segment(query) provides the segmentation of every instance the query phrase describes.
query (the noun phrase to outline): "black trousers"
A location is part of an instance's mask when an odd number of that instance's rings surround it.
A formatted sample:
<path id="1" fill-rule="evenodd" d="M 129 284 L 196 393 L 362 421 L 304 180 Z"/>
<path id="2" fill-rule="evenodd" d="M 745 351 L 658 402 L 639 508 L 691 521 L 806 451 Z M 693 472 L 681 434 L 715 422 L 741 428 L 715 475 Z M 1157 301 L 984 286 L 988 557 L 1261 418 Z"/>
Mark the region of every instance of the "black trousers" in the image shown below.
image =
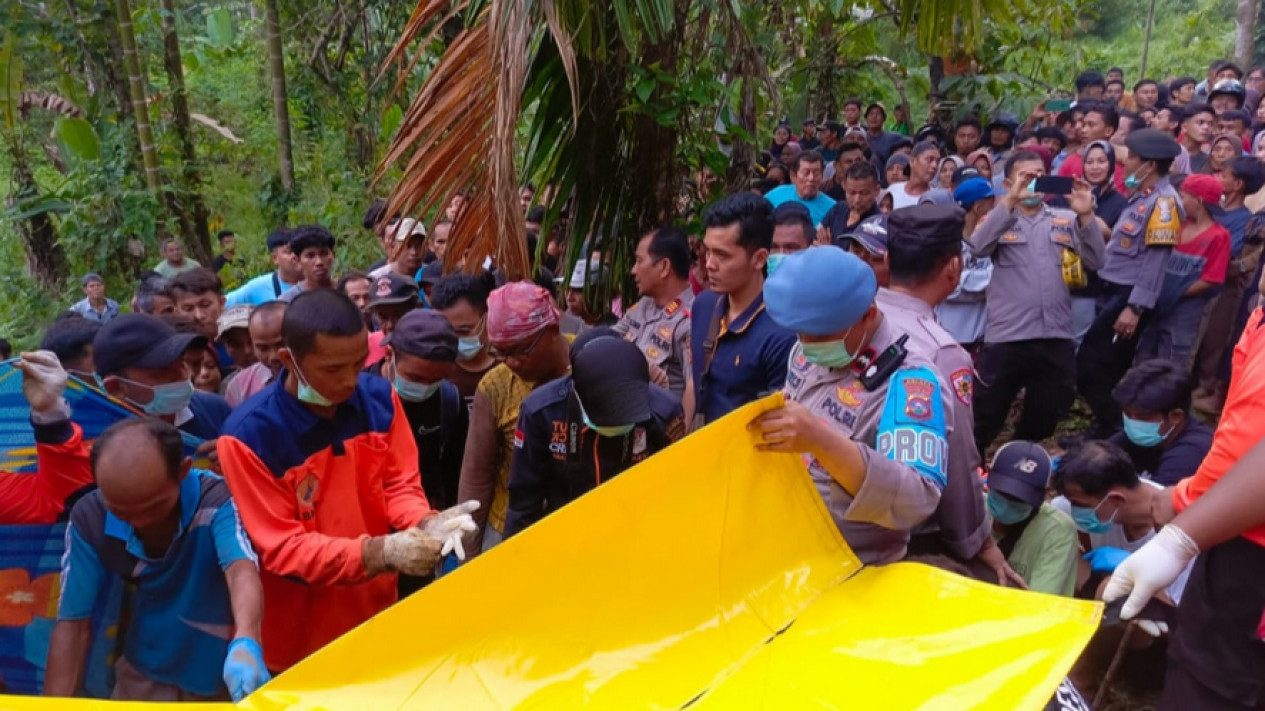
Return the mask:
<path id="1" fill-rule="evenodd" d="M 1021 389 L 1026 390 L 1023 411 L 1015 431 L 1014 438 L 1038 442 L 1052 435 L 1058 423 L 1066 414 L 1075 396 L 1075 345 L 1071 339 L 1037 339 L 1003 343 L 985 343 L 976 362 L 977 382 L 974 398 L 975 440 L 982 457 L 1002 429 L 1013 402 Z"/>
<path id="2" fill-rule="evenodd" d="M 1150 316 L 1143 316 L 1133 338 L 1116 338 L 1114 327 L 1116 320 L 1127 305 L 1132 288 L 1103 281 L 1104 293 L 1099 297 L 1096 317 L 1080 346 L 1076 357 L 1077 389 L 1090 408 L 1094 419 L 1093 435 L 1103 439 L 1121 428 L 1121 410 L 1112 396 L 1112 390 L 1132 365 L 1138 336 L 1147 324 Z"/>

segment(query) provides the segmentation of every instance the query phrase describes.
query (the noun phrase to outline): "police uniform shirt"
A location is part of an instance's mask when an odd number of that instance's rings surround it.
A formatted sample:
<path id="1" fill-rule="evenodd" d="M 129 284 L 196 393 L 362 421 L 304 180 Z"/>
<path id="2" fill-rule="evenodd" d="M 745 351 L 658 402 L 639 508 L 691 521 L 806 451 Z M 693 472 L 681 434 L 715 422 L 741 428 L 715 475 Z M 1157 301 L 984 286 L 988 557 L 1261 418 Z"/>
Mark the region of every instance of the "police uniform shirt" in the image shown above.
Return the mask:
<path id="1" fill-rule="evenodd" d="M 904 557 L 912 529 L 927 519 L 936 509 L 947 478 L 947 445 L 951 394 L 928 360 L 910 352 L 900 368 L 887 380 L 869 392 L 859 378 L 860 365 L 830 370 L 807 362 L 798 343 L 792 348 L 784 392 L 787 398 L 801 404 L 818 417 L 859 444 L 866 466 L 866 478 L 854 496 L 842 488 L 815 457 L 804 455 L 812 479 L 840 531 L 861 562 L 867 565 L 892 563 Z M 900 335 L 884 318 L 869 343 L 874 353 L 883 353 Z"/>
<path id="2" fill-rule="evenodd" d="M 1145 308 L 1152 308 L 1158 300 L 1163 284 L 1169 255 L 1179 241 L 1184 213 L 1180 199 L 1167 177 L 1162 177 L 1151 189 L 1137 193 L 1130 197 L 1128 206 L 1117 221 L 1106 249 L 1105 263 L 1099 272 L 1101 279 L 1118 285 L 1132 287 L 1127 303 Z"/>
<path id="3" fill-rule="evenodd" d="M 969 241 L 976 255 L 990 257 L 994 267 L 986 298 L 987 323 L 984 338 L 985 343 L 1001 343 L 1041 339 L 1069 339 L 1073 338 L 1070 291 L 1063 275 L 1063 265 L 1069 251 L 1079 255 L 1083 269 L 1095 270 L 1102 266 L 1104 247 L 1095 222 L 1084 228 L 1073 211 L 1043 205 L 1041 211 L 1029 217 L 1000 205 L 992 210 L 971 236 Z"/>
<path id="4" fill-rule="evenodd" d="M 612 329 L 637 346 L 651 363 L 663 369 L 668 377 L 670 392 L 680 400 L 684 395 L 689 369 L 690 334 L 690 309 L 694 300 L 693 290 L 688 287 L 673 300 L 662 308 L 656 305 L 654 299 L 648 296 L 642 297 Z"/>
<path id="5" fill-rule="evenodd" d="M 932 362 L 940 378 L 949 384 L 952 393 L 950 421 L 952 426 L 948 440 L 947 481 L 934 517 L 915 532 L 920 533 L 938 532 L 941 539 L 953 553 L 963 559 L 971 559 L 979 552 L 992 528 L 984 506 L 982 483 L 978 475 L 979 455 L 974 439 L 972 402 L 974 381 L 973 361 L 969 355 L 937 321 L 930 305 L 916 297 L 883 288 L 878 291 L 876 302 L 894 330 L 910 335 L 906 347 L 913 354 Z"/>

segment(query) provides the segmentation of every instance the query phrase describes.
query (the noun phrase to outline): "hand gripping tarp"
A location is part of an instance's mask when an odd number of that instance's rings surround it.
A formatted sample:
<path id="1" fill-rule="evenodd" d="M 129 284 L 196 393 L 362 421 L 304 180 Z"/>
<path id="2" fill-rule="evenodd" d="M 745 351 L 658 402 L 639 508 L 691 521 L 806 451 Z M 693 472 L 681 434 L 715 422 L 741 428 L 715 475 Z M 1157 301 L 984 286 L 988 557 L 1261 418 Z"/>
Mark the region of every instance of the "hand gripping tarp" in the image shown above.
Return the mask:
<path id="1" fill-rule="evenodd" d="M 358 628 L 285 673 L 237 706 L 262 711 L 337 709 L 772 709 L 1041 709 L 1096 628 L 1101 610 L 1097 604 L 990 586 L 914 563 L 863 569 L 836 530 L 798 456 L 756 453 L 746 423 L 781 400 L 779 394 L 738 411 L 641 464 Z M 2 698 L 7 709 L 124 709 L 130 706 L 104 702 Z"/>

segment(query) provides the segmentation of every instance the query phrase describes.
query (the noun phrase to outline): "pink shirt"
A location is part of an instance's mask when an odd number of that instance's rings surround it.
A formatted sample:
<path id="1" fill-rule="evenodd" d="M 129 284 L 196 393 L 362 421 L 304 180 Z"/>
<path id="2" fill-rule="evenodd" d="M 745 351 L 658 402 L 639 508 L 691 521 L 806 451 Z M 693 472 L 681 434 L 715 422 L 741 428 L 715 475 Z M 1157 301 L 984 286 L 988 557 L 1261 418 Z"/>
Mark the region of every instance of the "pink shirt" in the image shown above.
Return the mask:
<path id="1" fill-rule="evenodd" d="M 273 375 L 270 369 L 264 363 L 255 363 L 245 369 L 229 380 L 224 392 L 224 397 L 231 407 L 235 408 L 251 396 L 264 389 L 266 385 L 272 381 Z"/>

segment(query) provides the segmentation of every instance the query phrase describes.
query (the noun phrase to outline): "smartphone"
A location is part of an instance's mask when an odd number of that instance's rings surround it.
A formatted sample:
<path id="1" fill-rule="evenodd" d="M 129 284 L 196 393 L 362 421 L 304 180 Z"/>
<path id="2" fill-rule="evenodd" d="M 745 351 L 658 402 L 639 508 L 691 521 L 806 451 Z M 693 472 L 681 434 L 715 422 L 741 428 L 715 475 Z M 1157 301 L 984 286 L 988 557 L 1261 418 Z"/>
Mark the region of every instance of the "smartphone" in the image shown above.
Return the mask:
<path id="1" fill-rule="evenodd" d="M 1061 113 L 1070 109 L 1072 104 L 1072 99 L 1048 99 L 1045 103 L 1045 109 L 1049 112 Z"/>
<path id="2" fill-rule="evenodd" d="M 1045 175 L 1035 179 L 1035 188 L 1034 192 L 1049 195 L 1069 195 L 1073 189 L 1074 179 L 1070 177 Z"/>

